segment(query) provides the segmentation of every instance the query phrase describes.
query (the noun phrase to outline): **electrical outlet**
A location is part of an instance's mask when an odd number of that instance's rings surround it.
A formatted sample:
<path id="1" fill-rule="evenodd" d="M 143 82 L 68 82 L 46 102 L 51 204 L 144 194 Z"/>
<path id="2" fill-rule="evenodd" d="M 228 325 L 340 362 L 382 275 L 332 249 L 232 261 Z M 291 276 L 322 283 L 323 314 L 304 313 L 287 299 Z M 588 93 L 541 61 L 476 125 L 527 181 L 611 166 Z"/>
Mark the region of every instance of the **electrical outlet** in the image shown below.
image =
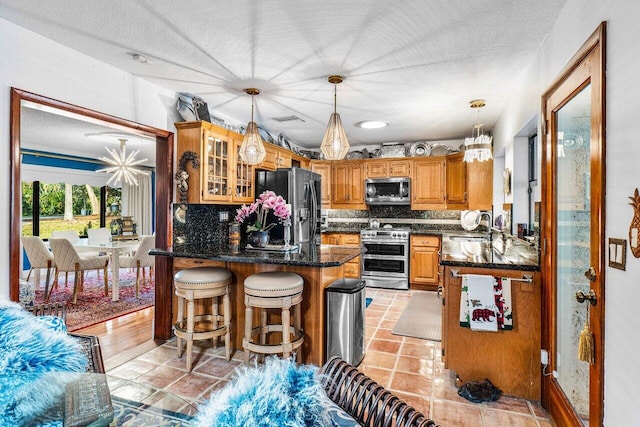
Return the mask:
<path id="1" fill-rule="evenodd" d="M 550 364 L 549 363 L 549 355 L 547 350 L 543 349 L 541 351 L 541 364 L 546 365 Z"/>
<path id="2" fill-rule="evenodd" d="M 220 211 L 219 214 L 219 220 L 220 222 L 224 222 L 228 221 L 229 217 L 229 212 L 227 211 Z"/>

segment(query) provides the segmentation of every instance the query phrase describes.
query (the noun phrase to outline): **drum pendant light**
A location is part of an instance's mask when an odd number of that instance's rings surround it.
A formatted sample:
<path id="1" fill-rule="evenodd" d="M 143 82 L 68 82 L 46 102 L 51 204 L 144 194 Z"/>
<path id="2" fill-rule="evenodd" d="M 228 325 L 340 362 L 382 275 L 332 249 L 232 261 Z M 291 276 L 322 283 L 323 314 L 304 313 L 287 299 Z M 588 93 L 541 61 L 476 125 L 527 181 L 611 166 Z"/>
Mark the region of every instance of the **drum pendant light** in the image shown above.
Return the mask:
<path id="1" fill-rule="evenodd" d="M 336 111 L 337 97 L 337 84 L 341 83 L 344 80 L 344 76 L 333 75 L 328 77 L 328 82 L 334 84 L 334 111 L 331 115 L 325 134 L 320 147 L 325 159 L 330 160 L 339 160 L 344 158 L 348 151 L 350 146 L 339 115 Z"/>
<path id="2" fill-rule="evenodd" d="M 492 136 L 486 135 L 483 132 L 483 125 L 480 121 L 480 109 L 486 105 L 483 99 L 470 101 L 470 107 L 477 110 L 477 121 L 472 132 L 472 137 L 465 138 L 464 146 L 465 146 L 464 162 L 482 161 L 486 161 L 493 158 L 492 153 Z"/>
<path id="3" fill-rule="evenodd" d="M 263 143 L 258 131 L 258 127 L 254 120 L 254 104 L 253 97 L 260 93 L 259 89 L 253 88 L 248 88 L 243 91 L 251 96 L 251 120 L 248 124 L 239 152 L 241 158 L 244 163 L 251 165 L 260 164 L 264 159 L 266 155 L 266 151 Z"/>

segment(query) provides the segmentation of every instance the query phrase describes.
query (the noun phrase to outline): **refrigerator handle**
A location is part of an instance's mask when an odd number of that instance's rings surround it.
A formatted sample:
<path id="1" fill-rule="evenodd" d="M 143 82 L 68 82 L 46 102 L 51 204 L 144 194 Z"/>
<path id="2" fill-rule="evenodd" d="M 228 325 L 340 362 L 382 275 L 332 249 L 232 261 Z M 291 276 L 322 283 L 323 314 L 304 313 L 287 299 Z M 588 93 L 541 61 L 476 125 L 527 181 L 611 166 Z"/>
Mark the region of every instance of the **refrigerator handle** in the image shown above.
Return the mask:
<path id="1" fill-rule="evenodd" d="M 310 181 L 308 184 L 311 191 L 311 210 L 310 219 L 311 223 L 310 232 L 311 230 L 310 240 L 315 239 L 317 230 L 317 220 L 318 222 L 317 211 L 318 203 L 316 195 L 316 191 L 315 186 L 313 181 Z"/>

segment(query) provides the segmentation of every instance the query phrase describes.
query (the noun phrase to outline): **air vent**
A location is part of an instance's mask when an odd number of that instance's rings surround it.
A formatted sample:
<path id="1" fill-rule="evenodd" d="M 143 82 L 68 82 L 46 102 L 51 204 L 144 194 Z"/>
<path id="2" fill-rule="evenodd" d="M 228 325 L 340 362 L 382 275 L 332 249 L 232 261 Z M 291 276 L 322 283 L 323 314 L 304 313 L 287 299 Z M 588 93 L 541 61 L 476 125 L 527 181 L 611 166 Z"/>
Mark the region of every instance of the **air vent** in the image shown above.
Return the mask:
<path id="1" fill-rule="evenodd" d="M 271 118 L 274 120 L 280 122 L 296 121 L 297 120 L 302 122 L 306 122 L 303 119 L 295 115 L 290 115 L 288 116 L 277 117 Z"/>

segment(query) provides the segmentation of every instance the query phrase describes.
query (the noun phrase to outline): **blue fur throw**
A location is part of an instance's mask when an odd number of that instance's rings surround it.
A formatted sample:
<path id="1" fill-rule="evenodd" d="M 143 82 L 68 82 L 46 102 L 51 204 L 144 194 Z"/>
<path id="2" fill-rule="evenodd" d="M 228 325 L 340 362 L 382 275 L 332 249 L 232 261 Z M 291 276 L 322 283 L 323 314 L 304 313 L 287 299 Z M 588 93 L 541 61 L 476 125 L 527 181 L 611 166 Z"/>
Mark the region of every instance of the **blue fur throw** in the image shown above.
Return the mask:
<path id="1" fill-rule="evenodd" d="M 192 425 L 199 427 L 236 427 L 240 426 L 263 427 L 290 427 L 323 426 L 330 425 L 326 408 L 327 398 L 318 376 L 317 366 L 297 366 L 293 360 L 268 357 L 263 367 L 240 367 L 235 378 L 223 388 L 211 395 L 209 402 L 200 408 L 200 412 Z"/>
<path id="2" fill-rule="evenodd" d="M 78 372 L 85 372 L 88 362 L 78 343 L 63 331 L 55 330 L 50 320 L 41 319 L 22 309 L 16 304 L 0 300 L 0 425 L 6 426 L 38 425 L 34 421 L 37 417 L 45 412 L 61 399 L 66 383 L 76 378 Z"/>

